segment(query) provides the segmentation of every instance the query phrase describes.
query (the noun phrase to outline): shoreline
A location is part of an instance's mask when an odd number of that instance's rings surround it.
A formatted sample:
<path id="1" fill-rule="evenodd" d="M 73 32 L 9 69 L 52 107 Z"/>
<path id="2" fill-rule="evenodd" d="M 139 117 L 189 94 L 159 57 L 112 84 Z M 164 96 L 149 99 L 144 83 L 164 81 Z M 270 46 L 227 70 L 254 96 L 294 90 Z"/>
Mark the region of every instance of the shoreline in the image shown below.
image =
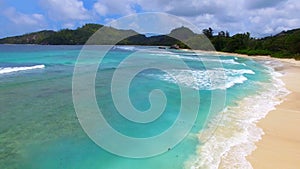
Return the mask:
<path id="1" fill-rule="evenodd" d="M 300 61 L 296 61 L 295 59 L 286 59 L 274 58 L 270 56 L 250 56 L 241 54 L 221 52 L 216 52 L 216 54 L 248 58 L 255 60 L 274 61 L 280 61 L 283 65 L 279 67 L 275 67 L 275 72 L 281 73 L 282 75 L 279 79 L 283 81 L 286 89 L 291 92 L 284 98 L 283 102 L 275 106 L 276 109 L 271 111 L 263 118 L 256 123 L 257 126 L 262 129 L 264 133 L 259 141 L 255 143 L 256 148 L 246 158 L 250 163 L 254 169 L 294 169 L 300 166 L 300 125 L 300 101 L 300 80 L 296 78 L 300 73 Z"/>
<path id="2" fill-rule="evenodd" d="M 283 65 L 279 67 L 275 68 L 275 72 L 281 73 L 282 75 L 279 79 L 283 81 L 286 89 L 290 91 L 290 92 L 279 105 L 275 106 L 276 109 L 271 111 L 263 118 L 256 123 L 257 126 L 262 129 L 264 133 L 259 141 L 255 143 L 256 149 L 249 155 L 246 158 L 251 164 L 254 169 L 294 169 L 300 166 L 300 125 L 300 101 L 300 80 L 296 77 L 300 75 L 300 61 L 296 61 L 295 59 L 287 59 L 273 58 L 269 56 L 251 56 L 232 53 L 216 52 L 217 54 L 224 55 L 241 57 L 255 59 L 253 60 L 280 61 Z"/>
<path id="3" fill-rule="evenodd" d="M 275 70 L 283 74 L 283 76 L 279 78 L 284 82 L 285 86 L 291 93 L 285 97 L 284 101 L 280 104 L 276 106 L 276 109 L 268 113 L 266 117 L 261 120 L 257 123 L 257 126 L 263 129 L 264 133 L 261 140 L 256 143 L 257 148 L 246 158 L 252 165 L 254 169 L 282 168 L 288 169 L 292 169 L 296 168 L 300 166 L 300 134 L 300 127 L 296 125 L 300 123 L 300 80 L 296 78 L 300 73 L 300 62 L 292 59 L 275 59 L 280 61 L 283 63 L 281 70 Z M 269 59 L 274 59 L 270 57 Z"/>
<path id="4" fill-rule="evenodd" d="M 250 155 L 246 156 L 246 158 L 250 163 L 254 169 L 283 169 L 281 168 L 290 169 L 294 169 L 300 166 L 300 127 L 296 124 L 300 124 L 300 80 L 296 78 L 300 73 L 300 61 L 296 61 L 295 59 L 287 59 L 273 58 L 269 56 L 251 56 L 233 53 L 215 52 L 216 54 L 248 58 L 255 60 L 274 61 L 280 61 L 283 65 L 279 68 L 275 68 L 275 72 L 280 72 L 283 76 L 279 78 L 290 92 L 279 105 L 275 106 L 276 109 L 271 111 L 263 118 L 256 123 L 257 126 L 262 129 L 264 133 L 259 141 L 255 142 L 256 148 Z"/>
<path id="5" fill-rule="evenodd" d="M 296 61 L 295 59 L 287 59 L 275 58 L 268 56 L 250 56 L 241 54 L 221 52 L 195 51 L 194 52 L 213 54 L 216 56 L 232 56 L 252 59 L 254 60 L 267 62 L 278 61 L 279 65 L 268 65 L 273 68 L 275 73 L 283 74 L 278 79 L 282 81 L 284 86 L 290 93 L 283 97 L 282 102 L 275 106 L 275 110 L 268 111 L 265 117 L 258 120 L 255 125 L 262 130 L 263 134 L 261 135 L 261 139 L 254 141 L 255 147 L 248 155 L 244 156 L 249 163 L 249 168 L 260 169 L 294 169 L 300 166 L 300 127 L 296 125 L 300 123 L 300 80 L 296 78 L 300 73 L 300 61 Z M 227 168 L 226 165 L 221 163 L 218 168 Z"/>

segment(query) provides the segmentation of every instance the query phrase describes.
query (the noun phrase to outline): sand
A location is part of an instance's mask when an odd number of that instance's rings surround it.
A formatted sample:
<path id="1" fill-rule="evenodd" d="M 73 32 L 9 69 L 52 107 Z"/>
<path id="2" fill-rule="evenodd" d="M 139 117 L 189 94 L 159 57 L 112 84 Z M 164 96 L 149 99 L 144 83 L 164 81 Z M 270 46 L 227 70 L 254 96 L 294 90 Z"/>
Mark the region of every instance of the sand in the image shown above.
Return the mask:
<path id="1" fill-rule="evenodd" d="M 284 75 L 280 78 L 285 84 L 286 88 L 291 92 L 284 100 L 281 104 L 276 106 L 276 110 L 269 112 L 267 116 L 263 119 L 257 123 L 257 126 L 263 129 L 264 133 L 265 133 L 260 141 L 256 143 L 257 148 L 251 155 L 246 158 L 251 164 L 254 169 L 300 169 L 300 61 L 296 61 L 293 59 L 280 59 L 272 58 L 269 56 L 251 56 L 218 52 L 221 55 L 227 55 L 241 57 L 245 57 L 260 60 L 270 60 L 274 59 L 279 61 L 283 63 L 283 66 L 277 70 L 279 72 Z"/>
<path id="2" fill-rule="evenodd" d="M 279 69 L 277 71 L 284 75 L 280 79 L 285 83 L 286 88 L 291 92 L 284 100 L 280 105 L 276 106 L 276 110 L 269 112 L 267 116 L 263 119 L 257 123 L 257 126 L 263 129 L 264 133 L 265 133 L 260 141 L 256 143 L 257 148 L 251 155 L 246 158 L 251 164 L 254 169 L 300 169 L 300 61 L 296 61 L 293 59 L 280 59 L 272 58 L 268 56 L 251 56 L 225 53 L 221 52 L 217 52 L 218 54 L 223 55 L 227 55 L 241 57 L 245 57 L 260 60 L 270 60 L 274 59 L 279 61 L 283 63 L 283 66 Z"/>
<path id="3" fill-rule="evenodd" d="M 251 56 L 220 52 L 215 52 L 215 54 L 242 57 L 250 58 L 258 60 L 270 60 L 274 59 L 283 63 L 282 67 L 276 70 L 282 74 L 281 80 L 285 83 L 287 89 L 291 92 L 280 105 L 276 106 L 276 110 L 269 112 L 266 117 L 257 123 L 258 127 L 262 128 L 265 133 L 260 141 L 256 143 L 257 148 L 247 159 L 251 164 L 254 169 L 300 169 L 300 61 L 296 61 L 293 59 L 280 59 L 272 58 L 269 56 Z"/>
<path id="4" fill-rule="evenodd" d="M 260 120 L 257 125 L 264 130 L 265 134 L 262 138 L 262 140 L 257 143 L 257 148 L 251 155 L 247 157 L 254 169 L 300 169 L 300 62 L 290 59 L 288 60 L 281 60 L 284 64 L 283 68 L 279 71 L 285 75 L 281 78 L 286 85 L 286 87 L 291 93 L 286 97 L 285 101 L 276 107 L 276 110 L 269 112 L 265 119 Z"/>
<path id="5" fill-rule="evenodd" d="M 222 56 L 233 56 L 250 58 L 260 60 L 277 60 L 283 63 L 282 67 L 275 70 L 284 75 L 280 78 L 285 84 L 287 89 L 291 92 L 284 100 L 281 104 L 276 106 L 276 110 L 270 111 L 266 117 L 257 123 L 258 127 L 262 128 L 265 133 L 260 141 L 256 143 L 257 149 L 246 159 L 250 162 L 254 169 L 300 169 L 300 61 L 296 61 L 293 59 L 280 59 L 272 58 L 269 56 L 249 56 L 245 55 L 221 52 L 193 51 L 196 52 L 213 53 Z"/>

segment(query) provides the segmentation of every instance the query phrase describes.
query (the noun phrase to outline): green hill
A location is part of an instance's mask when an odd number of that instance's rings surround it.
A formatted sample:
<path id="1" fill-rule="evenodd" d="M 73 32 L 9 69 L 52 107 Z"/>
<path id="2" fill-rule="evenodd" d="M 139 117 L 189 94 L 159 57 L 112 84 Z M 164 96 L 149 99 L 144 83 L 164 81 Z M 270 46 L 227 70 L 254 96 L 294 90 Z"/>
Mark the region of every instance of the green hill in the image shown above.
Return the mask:
<path id="1" fill-rule="evenodd" d="M 132 30 L 122 30 L 97 24 L 87 24 L 74 30 L 64 29 L 56 32 L 48 30 L 27 34 L 20 36 L 11 37 L 0 39 L 0 44 L 30 44 L 53 45 L 82 45 L 86 43 L 89 38 L 88 44 L 108 45 L 112 45 L 116 44 L 121 45 L 139 45 L 162 46 L 170 46 L 176 44 L 181 48 L 188 48 L 206 50 L 214 50 L 228 52 L 232 52 L 251 55 L 270 55 L 274 57 L 283 57 L 300 59 L 300 29 L 296 29 L 282 32 L 274 36 L 257 39 L 250 36 L 250 33 L 242 33 L 231 36 L 229 36 L 229 32 L 220 31 L 217 35 L 213 35 L 213 31 L 211 28 L 203 30 L 203 34 L 197 34 L 185 27 L 176 28 L 166 35 L 162 35 L 147 37 Z M 91 39 L 90 38 L 95 33 L 98 35 Z M 102 31 L 96 31 L 102 28 Z M 208 37 L 210 41 L 207 40 Z"/>
<path id="2" fill-rule="evenodd" d="M 295 30 L 284 31 L 276 35 L 258 39 L 250 37 L 250 33 L 237 34 L 231 37 L 230 36 L 226 36 L 222 33 L 219 32 L 219 34 L 210 38 L 217 51 L 233 52 L 250 55 L 270 55 L 273 57 L 279 57 L 300 59 L 300 29 L 293 29 Z"/>
<path id="3" fill-rule="evenodd" d="M 0 44 L 43 44 L 43 40 L 44 40 L 49 37 L 57 33 L 54 31 L 45 30 L 43 31 L 32 33 L 26 34 L 21 36 L 9 37 L 1 39 L 0 40 Z"/>
<path id="4" fill-rule="evenodd" d="M 83 44 L 87 41 L 89 37 L 95 33 L 96 31 L 102 27 L 104 27 L 102 25 L 94 24 L 87 24 L 82 27 L 75 30 L 65 29 L 58 31 L 42 40 L 41 43 L 35 43 L 38 44 L 59 45 L 78 45 Z"/>
<path id="5" fill-rule="evenodd" d="M 265 39 L 260 40 L 261 47 L 259 48 L 258 46 L 258 49 L 262 49 L 271 51 L 275 57 L 283 57 L 288 56 L 292 57 L 297 56 L 298 60 L 300 57 L 300 29 L 293 29 L 295 30 L 285 31 L 284 31 L 276 35 L 276 36 L 264 38 Z"/>
<path id="6" fill-rule="evenodd" d="M 190 30 L 189 28 L 183 27 L 172 30 L 170 34 L 166 35 L 162 35 L 147 37 L 132 30 L 121 30 L 97 24 L 87 24 L 82 27 L 75 29 L 76 30 L 64 29 L 56 32 L 54 31 L 43 31 L 27 34 L 20 36 L 11 37 L 0 39 L 0 44 L 31 44 L 54 45 L 81 45 L 85 44 L 90 37 L 97 32 L 96 38 L 90 39 L 89 43 L 92 44 L 106 45 L 110 44 L 129 45 L 151 45 L 170 46 L 176 44 L 183 48 L 187 48 L 187 46 L 182 42 L 188 42 L 188 39 L 197 35 Z M 101 28 L 102 31 L 96 31 Z M 123 37 L 129 37 L 124 39 Z"/>
<path id="7" fill-rule="evenodd" d="M 74 30 L 66 29 L 61 30 L 56 32 L 54 31 L 43 31 L 27 34 L 20 36 L 11 37 L 0 39 L 0 44 L 30 44 L 53 45 L 81 45 L 85 44 L 90 37 L 100 28 L 103 30 L 99 36 L 101 40 L 94 41 L 94 43 L 102 45 L 106 44 L 110 44 L 115 41 L 115 40 L 125 36 L 130 36 L 138 34 L 138 33 L 132 30 L 120 30 L 110 27 L 104 27 L 103 25 L 95 24 L 87 24 L 83 26 Z"/>

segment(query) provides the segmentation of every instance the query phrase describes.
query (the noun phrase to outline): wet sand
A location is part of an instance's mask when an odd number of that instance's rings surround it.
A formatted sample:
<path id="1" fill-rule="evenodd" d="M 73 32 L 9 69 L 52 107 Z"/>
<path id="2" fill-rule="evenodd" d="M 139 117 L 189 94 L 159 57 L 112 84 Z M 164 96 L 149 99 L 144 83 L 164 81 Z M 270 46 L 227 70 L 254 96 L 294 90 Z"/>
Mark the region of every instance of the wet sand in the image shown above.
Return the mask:
<path id="1" fill-rule="evenodd" d="M 287 89 L 291 92 L 286 98 L 280 105 L 276 106 L 276 110 L 269 112 L 265 118 L 258 122 L 258 126 L 263 129 L 265 134 L 260 141 L 256 144 L 257 148 L 251 155 L 247 157 L 254 169 L 295 169 L 300 168 L 300 62 L 295 61 L 291 59 L 286 60 L 281 60 L 284 65 L 279 72 L 280 72 L 284 75 L 281 78 L 285 84 Z"/>
<path id="2" fill-rule="evenodd" d="M 269 56 L 251 56 L 218 52 L 217 54 L 251 58 L 258 60 L 278 60 L 284 64 L 274 70 L 284 75 L 280 79 L 284 82 L 287 89 L 291 92 L 284 100 L 281 104 L 276 106 L 276 110 L 270 111 L 266 117 L 258 122 L 257 126 L 263 129 L 264 133 L 261 140 L 256 143 L 257 148 L 247 159 L 251 164 L 254 169 L 300 169 L 300 61 L 296 61 L 293 59 L 282 59 L 272 58 Z"/>
<path id="3" fill-rule="evenodd" d="M 261 140 L 256 143 L 257 148 L 246 158 L 251 164 L 254 169 L 300 169 L 300 61 L 296 61 L 293 59 L 282 59 L 272 58 L 269 56 L 252 56 L 222 52 L 217 52 L 197 51 L 197 50 L 193 52 L 211 53 L 222 56 L 233 56 L 250 58 L 256 60 L 278 60 L 284 64 L 274 70 L 282 74 L 281 80 L 284 82 L 286 87 L 291 93 L 284 99 L 282 103 L 276 106 L 276 110 L 270 111 L 266 117 L 258 122 L 257 126 L 263 129 L 264 133 Z"/>

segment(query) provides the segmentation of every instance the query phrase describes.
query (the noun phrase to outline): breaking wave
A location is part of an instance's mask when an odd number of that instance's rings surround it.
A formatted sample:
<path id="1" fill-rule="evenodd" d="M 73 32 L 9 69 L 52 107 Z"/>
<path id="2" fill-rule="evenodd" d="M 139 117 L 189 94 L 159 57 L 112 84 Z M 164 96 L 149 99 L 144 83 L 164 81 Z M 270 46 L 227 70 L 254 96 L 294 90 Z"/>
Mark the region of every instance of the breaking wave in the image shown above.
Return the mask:
<path id="1" fill-rule="evenodd" d="M 0 74 L 5 74 L 14 72 L 23 71 L 35 69 L 41 69 L 45 68 L 45 65 L 36 65 L 34 66 L 18 67 L 7 67 L 1 68 L 0 66 Z"/>
<path id="2" fill-rule="evenodd" d="M 181 85 L 192 88 L 196 90 L 207 90 L 226 89 L 231 87 L 235 85 L 236 84 L 241 84 L 248 80 L 245 74 L 256 74 L 252 70 L 246 69 L 234 70 L 236 69 L 225 69 L 217 68 L 219 69 L 203 70 L 171 70 L 168 75 L 167 73 L 161 74 L 150 74 L 149 76 L 155 77 L 161 80 Z"/>

